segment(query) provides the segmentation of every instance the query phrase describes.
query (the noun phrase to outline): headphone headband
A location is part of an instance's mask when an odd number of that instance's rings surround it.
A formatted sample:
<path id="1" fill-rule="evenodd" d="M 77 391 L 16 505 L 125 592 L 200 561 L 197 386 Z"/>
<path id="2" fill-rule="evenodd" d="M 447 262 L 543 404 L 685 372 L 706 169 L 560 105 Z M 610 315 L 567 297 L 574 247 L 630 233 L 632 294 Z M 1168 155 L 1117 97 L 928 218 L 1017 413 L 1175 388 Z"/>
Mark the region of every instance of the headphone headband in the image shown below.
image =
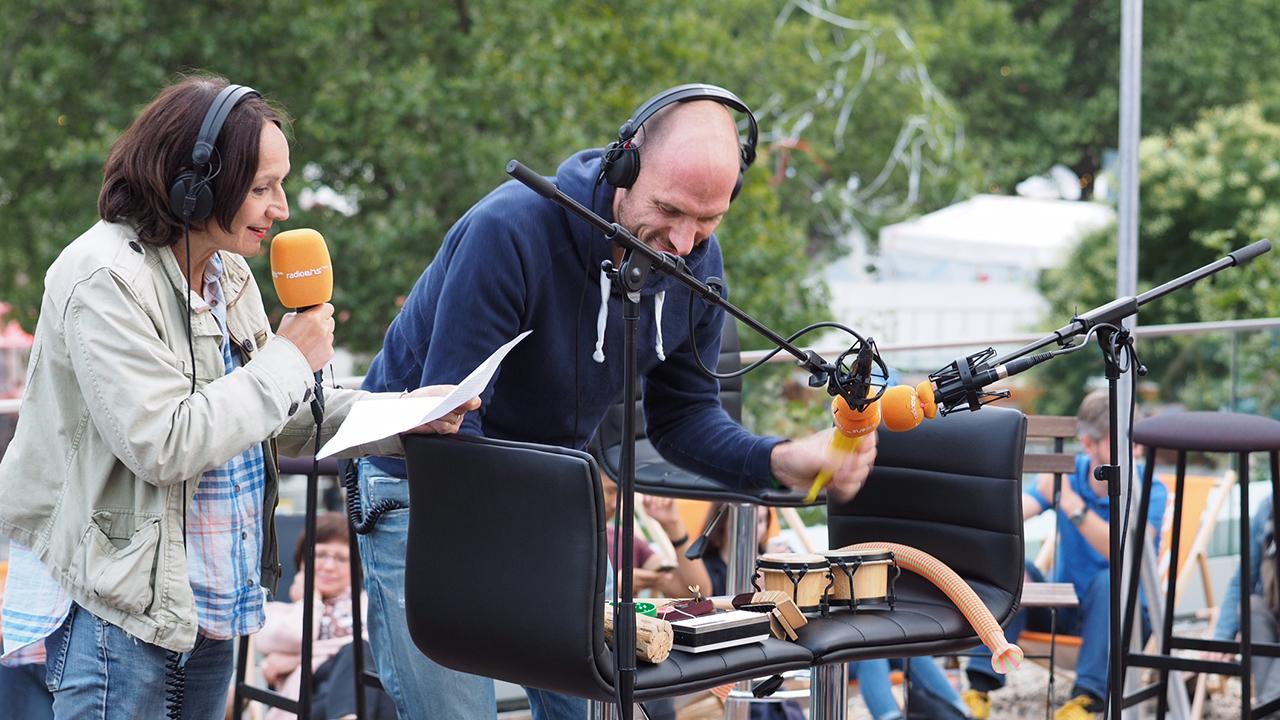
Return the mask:
<path id="1" fill-rule="evenodd" d="M 629 188 L 634 184 L 640 173 L 640 153 L 632 141 L 643 124 L 659 111 L 676 103 L 694 100 L 709 100 L 714 101 L 745 114 L 749 123 L 747 139 L 739 144 L 739 174 L 729 200 L 736 198 L 742 188 L 745 172 L 755 160 L 758 135 L 757 121 L 747 105 L 733 93 L 721 87 L 698 83 L 692 83 L 673 87 L 656 94 L 639 107 L 636 111 L 619 129 L 618 139 L 607 147 L 602 158 L 599 180 L 606 180 L 616 188 Z"/>
<path id="2" fill-rule="evenodd" d="M 210 171 L 209 166 L 220 131 L 230 114 L 240 101 L 249 97 L 261 97 L 252 87 L 229 84 L 218 93 L 208 109 L 201 124 L 191 155 L 191 168 L 181 172 L 170 187 L 170 206 L 175 215 L 185 223 L 197 222 L 208 218 L 213 208 L 211 181 L 217 170 Z"/>
<path id="3" fill-rule="evenodd" d="M 203 166 L 209 162 L 218 136 L 222 127 L 230 113 L 241 100 L 251 95 L 256 97 L 261 95 L 255 90 L 247 86 L 230 84 L 219 92 L 210 106 L 202 123 L 192 154 L 192 161 L 195 166 Z"/>
<path id="4" fill-rule="evenodd" d="M 758 137 L 757 121 L 748 106 L 732 92 L 718 86 L 699 83 L 690 83 L 673 87 L 658 93 L 641 105 L 632 116 L 619 128 L 619 141 L 624 144 L 632 139 L 646 121 L 663 108 L 681 102 L 700 99 L 712 100 L 732 108 L 746 115 L 749 124 L 747 141 L 740 146 L 744 170 L 754 162 Z"/>

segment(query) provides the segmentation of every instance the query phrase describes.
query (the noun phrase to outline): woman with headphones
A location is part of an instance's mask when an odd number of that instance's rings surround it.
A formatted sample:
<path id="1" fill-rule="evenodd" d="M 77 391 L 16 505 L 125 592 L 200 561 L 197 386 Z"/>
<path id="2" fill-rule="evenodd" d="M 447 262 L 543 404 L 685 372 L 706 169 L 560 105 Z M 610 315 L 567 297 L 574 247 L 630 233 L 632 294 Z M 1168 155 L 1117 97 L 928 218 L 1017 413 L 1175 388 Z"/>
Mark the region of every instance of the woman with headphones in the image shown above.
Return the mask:
<path id="1" fill-rule="evenodd" d="M 328 303 L 285 316 L 274 334 L 245 257 L 256 255 L 275 225 L 289 217 L 284 181 L 291 171 L 285 114 L 254 91 L 214 76 L 185 78 L 159 92 L 116 142 L 107 160 L 98 206 L 100 220 L 66 248 L 48 270 L 18 429 L 0 464 L 0 529 L 13 540 L 5 598 L 3 638 L 5 659 L 43 660 L 57 718 L 223 717 L 232 670 L 233 639 L 261 628 L 265 595 L 276 587 L 279 565 L 273 516 L 277 498 L 276 452 L 297 455 L 311 447 L 316 424 L 307 408 L 317 374 L 333 355 L 333 308 Z M 330 391 L 322 424 L 329 437 L 362 391 Z M 455 432 L 475 399 L 419 432 Z M 397 451 L 383 443 L 363 451 Z M 415 394 L 438 394 L 443 388 L 422 388 Z"/>

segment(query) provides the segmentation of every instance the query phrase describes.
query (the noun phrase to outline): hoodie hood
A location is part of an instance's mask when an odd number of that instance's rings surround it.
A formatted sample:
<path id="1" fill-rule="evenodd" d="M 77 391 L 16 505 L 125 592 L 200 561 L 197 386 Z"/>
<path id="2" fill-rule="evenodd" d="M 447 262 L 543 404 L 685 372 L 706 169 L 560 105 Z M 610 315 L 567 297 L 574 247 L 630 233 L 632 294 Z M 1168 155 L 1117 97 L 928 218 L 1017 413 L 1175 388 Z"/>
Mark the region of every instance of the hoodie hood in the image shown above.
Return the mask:
<path id="1" fill-rule="evenodd" d="M 613 211 L 616 188 L 604 181 L 599 171 L 602 148 L 578 152 L 563 162 L 557 170 L 556 183 L 561 191 L 593 210 L 608 222 L 615 222 Z M 591 272 L 591 268 L 599 268 L 603 260 L 613 258 L 614 243 L 606 238 L 604 233 L 574 213 L 566 211 L 573 240 L 579 249 L 579 257 L 584 259 L 584 272 Z M 662 333 L 663 310 L 667 291 L 680 283 L 675 277 L 654 271 L 648 277 L 640 292 L 642 305 L 647 297 L 652 299 L 655 332 L 653 350 L 660 363 L 666 359 Z M 604 346 L 609 314 L 609 298 L 622 292 L 603 270 L 596 270 L 601 291 L 596 323 L 596 341 L 591 357 L 596 364 L 605 362 Z M 707 241 L 699 244 L 684 259 L 686 266 L 695 276 L 700 277 L 699 271 L 706 263 L 716 239 L 713 234 Z"/>
<path id="2" fill-rule="evenodd" d="M 603 149 L 597 148 L 576 153 L 564 161 L 557 169 L 555 183 L 559 189 L 599 215 L 608 222 L 615 222 L 613 207 L 616 189 L 606 181 L 598 179 Z M 566 209 L 573 241 L 580 250 L 579 256 L 591 264 L 590 269 L 593 273 L 598 272 L 601 261 L 612 258 L 614 243 L 604 237 L 604 233 Z M 704 268 L 718 240 L 714 234 L 696 247 L 683 259 L 690 272 L 700 279 L 704 279 Z M 641 291 L 642 296 L 650 296 L 678 285 L 679 281 L 670 276 L 655 272 L 650 275 Z M 621 292 L 614 287 L 613 292 Z M 586 251 L 585 258 L 581 249 Z"/>

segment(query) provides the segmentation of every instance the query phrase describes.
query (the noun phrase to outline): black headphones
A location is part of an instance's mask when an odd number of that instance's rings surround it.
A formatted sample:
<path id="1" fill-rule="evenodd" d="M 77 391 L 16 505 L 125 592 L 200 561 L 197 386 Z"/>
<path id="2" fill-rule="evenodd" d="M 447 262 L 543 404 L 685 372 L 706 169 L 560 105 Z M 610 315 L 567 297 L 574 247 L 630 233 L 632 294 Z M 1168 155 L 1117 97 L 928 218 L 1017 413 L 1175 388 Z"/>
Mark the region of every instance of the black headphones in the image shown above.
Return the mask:
<path id="1" fill-rule="evenodd" d="M 758 131 L 756 119 L 747 105 L 734 94 L 718 86 L 696 83 L 675 86 L 659 93 L 648 100 L 620 127 L 617 140 L 607 145 L 602 160 L 600 177 L 616 188 L 629 188 L 635 183 L 640 171 L 639 149 L 631 143 L 643 123 L 663 108 L 677 103 L 693 100 L 712 100 L 745 114 L 749 124 L 747 139 L 740 146 L 740 172 L 731 196 L 731 200 L 740 193 L 743 183 L 743 175 L 755 159 Z"/>
<path id="2" fill-rule="evenodd" d="M 202 221 L 209 217 L 213 208 L 213 194 L 211 181 L 220 169 L 220 164 L 210 173 L 210 164 L 220 130 L 230 113 L 240 101 L 250 96 L 259 97 L 259 93 L 252 88 L 240 85 L 228 85 L 219 92 L 207 111 L 191 154 L 191 168 L 180 173 L 171 186 L 169 196 L 171 210 L 186 224 Z"/>

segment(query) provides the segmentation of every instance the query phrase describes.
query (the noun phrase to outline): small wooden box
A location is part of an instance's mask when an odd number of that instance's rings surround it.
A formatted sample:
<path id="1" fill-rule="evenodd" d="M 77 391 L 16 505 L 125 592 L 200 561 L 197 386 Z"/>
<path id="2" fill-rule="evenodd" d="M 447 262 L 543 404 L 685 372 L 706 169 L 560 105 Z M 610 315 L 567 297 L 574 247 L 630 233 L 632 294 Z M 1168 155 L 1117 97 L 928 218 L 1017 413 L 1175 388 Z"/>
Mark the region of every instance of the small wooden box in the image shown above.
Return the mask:
<path id="1" fill-rule="evenodd" d="M 738 610 L 670 622 L 674 635 L 673 650 L 698 653 L 759 642 L 771 636 L 769 614 Z"/>

